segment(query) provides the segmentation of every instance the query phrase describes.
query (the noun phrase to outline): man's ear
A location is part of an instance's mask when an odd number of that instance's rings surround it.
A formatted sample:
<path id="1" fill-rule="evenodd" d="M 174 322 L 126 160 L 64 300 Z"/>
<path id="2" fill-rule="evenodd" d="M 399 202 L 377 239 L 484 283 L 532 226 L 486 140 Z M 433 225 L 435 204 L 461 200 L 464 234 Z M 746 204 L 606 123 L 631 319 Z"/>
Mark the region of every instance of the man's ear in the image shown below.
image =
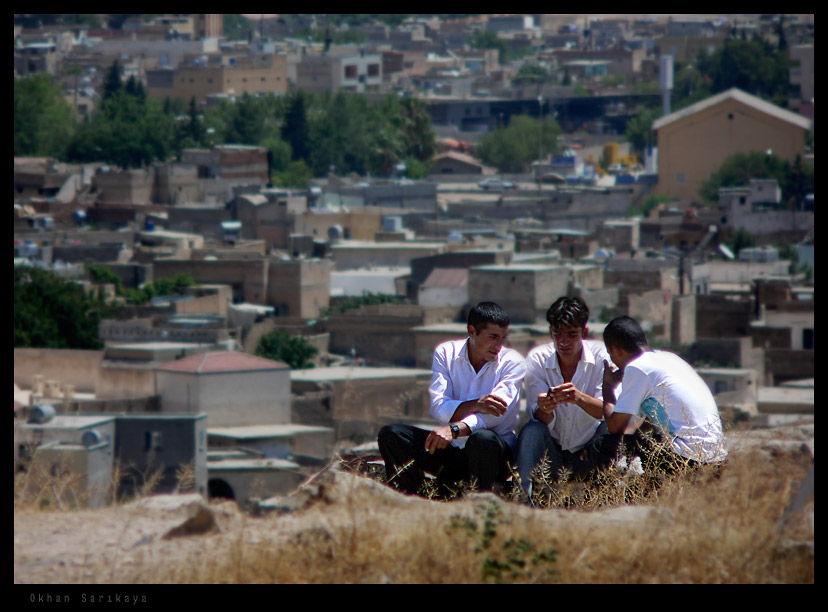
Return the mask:
<path id="1" fill-rule="evenodd" d="M 587 325 L 586 324 L 583 328 L 583 333 L 582 335 L 583 339 L 588 339 L 589 335 L 589 330 Z"/>
<path id="2" fill-rule="evenodd" d="M 467 327 L 467 331 L 470 336 L 476 336 L 477 332 L 474 326 L 468 323 Z"/>

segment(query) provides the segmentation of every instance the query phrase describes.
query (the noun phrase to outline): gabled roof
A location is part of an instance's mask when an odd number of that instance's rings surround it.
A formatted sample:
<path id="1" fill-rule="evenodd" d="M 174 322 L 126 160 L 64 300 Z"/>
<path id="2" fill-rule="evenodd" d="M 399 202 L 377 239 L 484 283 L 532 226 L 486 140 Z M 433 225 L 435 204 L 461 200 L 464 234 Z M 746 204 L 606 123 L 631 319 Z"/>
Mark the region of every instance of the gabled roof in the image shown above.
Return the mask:
<path id="1" fill-rule="evenodd" d="M 159 371 L 188 373 L 195 374 L 206 374 L 236 372 L 248 372 L 286 369 L 290 367 L 284 363 L 240 352 L 228 351 L 218 351 L 216 352 L 208 352 L 181 359 L 162 366 Z"/>
<path id="2" fill-rule="evenodd" d="M 653 123 L 652 129 L 657 130 L 665 126 L 717 105 L 726 100 L 732 99 L 786 122 L 791 123 L 807 130 L 811 128 L 811 121 L 807 118 L 782 108 L 753 95 L 747 93 L 737 88 L 733 88 L 703 100 L 659 119 Z"/>

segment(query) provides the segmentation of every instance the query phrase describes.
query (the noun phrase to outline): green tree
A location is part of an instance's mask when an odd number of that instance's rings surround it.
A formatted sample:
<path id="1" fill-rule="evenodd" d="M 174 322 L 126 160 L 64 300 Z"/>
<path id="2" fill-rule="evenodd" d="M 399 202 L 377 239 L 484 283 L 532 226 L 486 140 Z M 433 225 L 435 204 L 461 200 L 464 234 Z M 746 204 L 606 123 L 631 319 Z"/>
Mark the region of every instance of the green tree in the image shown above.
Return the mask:
<path id="1" fill-rule="evenodd" d="M 625 139 L 630 142 L 634 151 L 640 159 L 643 159 L 648 143 L 655 147 L 657 144 L 656 134 L 652 131 L 652 126 L 655 120 L 661 116 L 661 112 L 654 109 L 648 109 L 646 108 L 639 111 L 637 115 L 628 120 L 625 129 Z"/>
<path id="2" fill-rule="evenodd" d="M 751 248 L 756 246 L 757 242 L 755 237 L 747 231 L 744 227 L 741 227 L 733 233 L 726 242 L 726 243 L 733 252 L 734 254 L 738 256 L 739 251 L 744 248 Z"/>
<path id="3" fill-rule="evenodd" d="M 87 162 L 100 161 L 117 165 L 123 168 L 138 168 L 146 166 L 155 161 L 165 161 L 173 152 L 176 144 L 177 132 L 173 115 L 166 113 L 157 101 L 146 96 L 142 88 L 135 84 L 129 87 L 116 88 L 114 75 L 119 71 L 113 63 L 111 85 L 100 106 L 93 116 L 78 127 L 67 147 L 66 160 L 74 162 Z"/>
<path id="4" fill-rule="evenodd" d="M 537 63 L 527 61 L 522 64 L 512 81 L 513 85 L 524 85 L 541 84 L 547 82 L 550 77 L 549 73 L 544 67 Z"/>
<path id="5" fill-rule="evenodd" d="M 740 40 L 733 39 L 725 41 L 724 45 L 709 56 L 700 55 L 696 65 L 710 82 L 710 91 L 714 94 L 736 87 L 750 93 L 773 101 L 782 106 L 786 104 L 789 87 L 789 71 L 791 64 L 787 48 L 778 49 L 760 39 L 748 40 Z"/>
<path id="6" fill-rule="evenodd" d="M 124 90 L 123 82 L 122 81 L 123 69 L 117 58 L 108 71 L 104 80 L 102 98 L 105 101 L 117 96 Z"/>
<path id="7" fill-rule="evenodd" d="M 113 308 L 105 304 L 102 294 L 98 298 L 87 296 L 80 284 L 65 280 L 53 272 L 35 267 L 14 266 L 14 347 L 25 347 L 80 349 L 100 349 L 102 345 L 98 338 L 98 323 L 113 312 Z"/>
<path id="8" fill-rule="evenodd" d="M 51 77 L 45 74 L 38 74 L 30 77 L 14 79 L 14 99 L 13 103 L 14 125 L 14 156 L 41 156 L 62 159 L 74 132 L 74 121 L 72 107 L 63 99 L 61 90 L 53 83 Z"/>
<path id="9" fill-rule="evenodd" d="M 512 117 L 506 127 L 488 132 L 479 139 L 477 153 L 485 163 L 496 166 L 499 172 L 528 172 L 532 162 L 540 156 L 559 152 L 558 138 L 562 130 L 553 117 L 544 117 L 542 127 L 538 120 L 525 115 Z"/>
<path id="10" fill-rule="evenodd" d="M 302 188 L 304 189 L 308 187 L 313 176 L 312 171 L 302 159 L 297 161 L 290 161 L 284 169 L 275 173 L 274 183 L 286 187 Z"/>
<path id="11" fill-rule="evenodd" d="M 281 130 L 281 138 L 290 145 L 294 160 L 303 160 L 308 161 L 308 152 L 307 147 L 309 132 L 306 104 L 306 94 L 300 90 L 292 94 L 288 94 L 288 104 Z"/>
<path id="12" fill-rule="evenodd" d="M 248 39 L 249 33 L 253 28 L 253 24 L 241 14 L 223 14 L 222 18 L 223 20 L 223 36 L 229 40 L 244 40 Z"/>
<path id="13" fill-rule="evenodd" d="M 728 157 L 719 168 L 700 186 L 699 193 L 703 199 L 709 202 L 718 202 L 718 190 L 725 187 L 748 186 L 751 179 L 768 178 L 776 179 L 782 191 L 782 200 L 792 206 L 798 205 L 806 193 L 812 193 L 814 189 L 813 170 L 811 166 L 804 167 L 801 162 L 792 165 L 775 155 L 759 152 L 741 152 Z"/>
<path id="14" fill-rule="evenodd" d="M 262 357 L 286 363 L 293 369 L 307 369 L 315 367 L 312 360 L 318 353 L 318 349 L 305 339 L 300 336 L 293 336 L 282 330 L 276 329 L 263 335 L 258 344 L 254 354 Z"/>

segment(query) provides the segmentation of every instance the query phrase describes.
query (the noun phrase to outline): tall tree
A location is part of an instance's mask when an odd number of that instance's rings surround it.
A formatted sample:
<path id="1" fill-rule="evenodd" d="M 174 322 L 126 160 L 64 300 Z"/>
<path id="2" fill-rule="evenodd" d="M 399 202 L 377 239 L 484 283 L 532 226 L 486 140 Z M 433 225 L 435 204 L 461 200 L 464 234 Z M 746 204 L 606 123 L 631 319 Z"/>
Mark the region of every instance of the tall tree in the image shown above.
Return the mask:
<path id="1" fill-rule="evenodd" d="M 104 80 L 103 87 L 102 100 L 109 100 L 120 94 L 124 89 L 122 79 L 123 69 L 117 58 L 108 71 Z"/>
<path id="2" fill-rule="evenodd" d="M 13 113 L 14 117 L 14 156 L 42 156 L 62 158 L 74 131 L 73 109 L 63 98 L 59 89 L 48 75 L 40 74 L 29 77 L 14 79 Z"/>
<path id="3" fill-rule="evenodd" d="M 308 161 L 309 154 L 308 147 L 309 128 L 308 124 L 306 102 L 306 94 L 300 90 L 292 94 L 289 94 L 288 105 L 281 131 L 282 139 L 290 145 L 294 160 L 303 160 Z"/>
<path id="4" fill-rule="evenodd" d="M 105 304 L 102 297 L 96 298 L 87 296 L 80 285 L 63 279 L 53 272 L 34 267 L 14 266 L 14 347 L 25 347 L 87 349 L 99 349 L 102 345 L 98 338 L 98 323 L 111 313 L 111 308 Z"/>

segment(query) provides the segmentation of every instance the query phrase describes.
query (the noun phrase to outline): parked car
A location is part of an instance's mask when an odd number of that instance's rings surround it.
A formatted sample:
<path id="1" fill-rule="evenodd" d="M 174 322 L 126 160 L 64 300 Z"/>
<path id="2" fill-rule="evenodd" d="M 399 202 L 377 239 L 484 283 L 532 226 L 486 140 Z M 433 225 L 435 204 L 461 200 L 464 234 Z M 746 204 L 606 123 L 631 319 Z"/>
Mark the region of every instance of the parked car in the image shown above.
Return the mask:
<path id="1" fill-rule="evenodd" d="M 483 180 L 478 183 L 479 187 L 485 190 L 492 190 L 515 189 L 516 185 L 510 181 L 506 181 L 496 178 L 488 178 Z"/>

